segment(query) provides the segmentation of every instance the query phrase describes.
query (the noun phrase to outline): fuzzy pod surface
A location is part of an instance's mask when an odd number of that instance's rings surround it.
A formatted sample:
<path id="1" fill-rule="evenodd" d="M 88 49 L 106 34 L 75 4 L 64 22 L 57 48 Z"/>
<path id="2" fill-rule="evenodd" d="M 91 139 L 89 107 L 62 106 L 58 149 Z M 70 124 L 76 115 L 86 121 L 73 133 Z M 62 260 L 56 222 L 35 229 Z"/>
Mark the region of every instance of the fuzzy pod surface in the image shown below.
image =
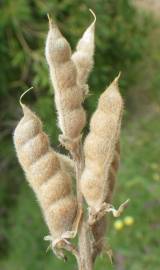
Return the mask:
<path id="1" fill-rule="evenodd" d="M 106 216 L 104 216 L 94 224 L 91 227 L 94 239 L 96 244 L 95 245 L 93 249 L 93 260 L 95 260 L 98 255 L 105 249 L 105 236 L 107 228 L 107 220 Z M 109 191 L 106 195 L 105 203 L 111 203 L 115 186 L 116 179 L 120 161 L 120 143 L 118 139 L 118 142 L 116 144 L 114 156 L 113 160 L 110 167 L 108 179 L 108 184 L 109 188 L 108 191 Z"/>
<path id="2" fill-rule="evenodd" d="M 118 76 L 110 85 L 101 95 L 99 99 L 97 108 L 91 119 L 90 126 L 90 131 L 86 139 L 84 144 L 85 166 L 81 179 L 81 189 L 87 203 L 93 211 L 98 211 L 103 203 L 111 192 L 112 188 L 112 184 L 109 180 L 109 175 L 112 162 L 114 158 L 115 148 L 119 137 L 123 107 L 123 101 L 119 91 L 118 84 Z"/>
<path id="3" fill-rule="evenodd" d="M 26 106 L 22 105 L 24 115 L 15 129 L 13 138 L 18 159 L 25 173 L 27 181 L 35 193 L 43 212 L 44 217 L 53 238 L 54 239 L 60 238 L 63 233 L 72 229 L 72 225 L 76 216 L 77 208 L 77 203 L 75 198 L 72 194 L 71 185 L 71 177 L 62 168 L 60 158 L 55 151 L 51 148 L 48 136 L 42 131 L 42 123 L 38 117 Z"/>
<path id="4" fill-rule="evenodd" d="M 77 78 L 80 85 L 81 85 L 85 84 L 91 71 L 93 67 L 94 62 L 93 55 L 94 57 L 95 43 L 95 26 L 96 18 L 94 13 L 90 10 L 94 17 L 94 21 L 91 24 L 86 30 L 83 34 L 76 47 L 76 51 L 73 53 L 72 58 L 77 68 L 78 75 Z"/>
<path id="5" fill-rule="evenodd" d="M 58 120 L 59 126 L 63 134 L 67 137 L 71 139 L 77 138 L 80 134 L 86 122 L 86 115 L 84 110 L 82 106 L 83 98 L 83 93 L 84 91 L 77 81 L 77 69 L 74 62 L 71 58 L 71 49 L 69 44 L 63 36 L 55 23 L 49 18 L 49 31 L 47 37 L 45 51 L 46 58 L 49 66 L 51 80 L 54 88 L 55 96 L 55 102 L 58 114 Z"/>
<path id="6" fill-rule="evenodd" d="M 76 173 L 74 163 L 74 161 L 67 156 L 63 154 L 57 153 L 58 156 L 61 164 L 62 169 L 67 172 L 73 177 L 76 177 Z"/>

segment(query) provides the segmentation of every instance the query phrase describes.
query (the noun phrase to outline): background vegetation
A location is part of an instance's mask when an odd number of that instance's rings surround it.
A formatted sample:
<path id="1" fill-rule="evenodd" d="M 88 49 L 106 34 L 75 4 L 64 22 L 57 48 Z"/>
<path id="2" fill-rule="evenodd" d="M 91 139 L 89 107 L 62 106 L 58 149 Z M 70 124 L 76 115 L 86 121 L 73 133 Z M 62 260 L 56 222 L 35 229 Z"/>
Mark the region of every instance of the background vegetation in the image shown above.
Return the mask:
<path id="1" fill-rule="evenodd" d="M 0 270 L 20 270 L 63 269 L 73 269 L 75 265 L 74 259 L 70 257 L 67 265 L 59 261 L 50 252 L 46 254 L 47 245 L 42 239 L 48 232 L 42 219 L 41 214 L 34 196 L 25 180 L 16 158 L 12 140 L 12 132 L 21 116 L 21 112 L 18 100 L 21 93 L 30 86 L 34 85 L 34 91 L 25 97 L 26 102 L 40 115 L 43 120 L 45 129 L 51 137 L 52 144 L 57 147 L 58 142 L 57 137 L 59 132 L 56 123 L 56 117 L 51 86 L 48 74 L 48 69 L 44 55 L 44 48 L 48 25 L 46 13 L 50 13 L 54 15 L 62 31 L 71 43 L 73 48 L 86 27 L 90 24 L 92 18 L 87 8 L 92 8 L 97 16 L 95 67 L 90 78 L 90 95 L 85 104 L 89 117 L 95 108 L 99 95 L 120 70 L 122 71 L 121 90 L 124 97 L 126 106 L 125 110 L 122 135 L 122 155 L 120 172 L 118 178 L 117 189 L 114 203 L 115 205 L 129 197 L 131 201 L 130 207 L 125 212 L 120 221 L 129 215 L 134 219 L 133 225 L 126 227 L 123 222 L 120 231 L 115 228 L 115 220 L 111 217 L 107 241 L 113 247 L 115 262 L 111 265 L 106 255 L 98 259 L 96 269 L 139 270 L 143 269 L 150 270 L 159 270 L 160 260 L 158 249 L 160 242 L 160 222 L 158 214 L 160 205 L 159 193 L 160 175 L 159 159 L 160 131 L 160 94 L 159 90 L 160 84 L 160 37 L 159 19 L 155 21 L 152 17 L 136 10 L 129 0 L 101 0 L 97 1 L 91 0 L 46 0 L 6 0 L 1 2 L 0 25 L 0 53 L 1 57 L 0 74 L 1 87 L 0 92 L 1 103 L 0 126 L 0 162 Z"/>

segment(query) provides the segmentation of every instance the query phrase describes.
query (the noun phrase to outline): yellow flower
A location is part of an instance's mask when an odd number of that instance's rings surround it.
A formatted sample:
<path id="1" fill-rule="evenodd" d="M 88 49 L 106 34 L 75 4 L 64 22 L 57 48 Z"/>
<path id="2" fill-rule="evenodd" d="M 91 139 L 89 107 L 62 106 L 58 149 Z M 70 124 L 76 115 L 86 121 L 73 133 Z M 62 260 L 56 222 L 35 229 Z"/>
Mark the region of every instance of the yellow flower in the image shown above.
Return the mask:
<path id="1" fill-rule="evenodd" d="M 160 179 L 160 175 L 158 173 L 154 173 L 153 175 L 153 179 L 156 181 L 159 181 Z"/>
<path id="2" fill-rule="evenodd" d="M 114 228 L 118 231 L 123 229 L 124 225 L 123 221 L 119 219 L 115 221 L 114 224 Z"/>
<path id="3" fill-rule="evenodd" d="M 150 167 L 154 170 L 157 170 L 159 166 L 158 165 L 157 163 L 151 163 Z"/>
<path id="4" fill-rule="evenodd" d="M 124 219 L 124 221 L 125 225 L 130 226 L 132 226 L 134 222 L 134 218 L 131 216 L 126 216 Z"/>

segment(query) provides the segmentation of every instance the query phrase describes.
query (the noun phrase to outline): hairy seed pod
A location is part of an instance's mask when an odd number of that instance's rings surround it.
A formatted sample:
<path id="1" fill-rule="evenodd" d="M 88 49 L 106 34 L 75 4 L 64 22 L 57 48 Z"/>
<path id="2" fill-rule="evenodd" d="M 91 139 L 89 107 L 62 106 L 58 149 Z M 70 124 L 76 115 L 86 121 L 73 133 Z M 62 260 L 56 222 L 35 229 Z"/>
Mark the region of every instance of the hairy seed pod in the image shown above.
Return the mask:
<path id="1" fill-rule="evenodd" d="M 19 161 L 25 173 L 27 180 L 34 191 L 40 204 L 47 224 L 54 239 L 60 238 L 64 232 L 71 230 L 73 222 L 76 216 L 77 208 L 77 204 L 71 190 L 71 180 L 70 175 L 65 172 L 61 165 L 60 157 L 50 146 L 48 136 L 42 131 L 42 124 L 39 118 L 26 106 L 22 104 L 22 107 L 24 115 L 18 124 L 14 132 L 14 143 Z"/>
<path id="2" fill-rule="evenodd" d="M 105 216 L 103 216 L 103 217 L 94 224 L 93 224 L 92 228 L 92 232 L 94 237 L 94 240 L 95 244 L 93 248 L 93 252 L 92 257 L 94 261 L 98 255 L 102 252 L 105 247 L 105 242 L 104 240 L 107 227 L 107 220 Z M 105 202 L 107 203 L 111 203 L 112 198 L 115 185 L 116 178 L 119 166 L 120 156 L 120 145 L 119 141 L 118 141 L 115 148 L 114 158 L 111 164 L 110 170 L 109 172 L 108 181 L 109 191 L 106 197 Z"/>
<path id="3" fill-rule="evenodd" d="M 94 63 L 93 58 L 95 47 L 95 42 L 94 38 L 95 26 L 96 19 L 95 15 L 92 10 L 90 10 L 94 17 L 94 20 L 90 26 L 88 27 L 79 41 L 77 45 L 76 50 L 73 54 L 72 57 L 72 59 L 76 65 L 78 73 L 78 78 L 77 78 L 80 85 L 81 85 L 85 84 L 92 69 Z"/>
<path id="4" fill-rule="evenodd" d="M 110 167 L 108 179 L 109 192 L 106 195 L 106 197 L 105 202 L 107 203 L 111 203 L 114 190 L 116 178 L 118 172 L 120 160 L 120 141 L 118 138 L 118 140 L 115 147 L 114 157 Z"/>
<path id="5" fill-rule="evenodd" d="M 47 36 L 45 52 L 46 57 L 49 67 L 50 72 L 51 80 L 53 84 L 55 92 L 55 100 L 56 106 L 58 113 L 58 120 L 59 126 L 62 131 L 63 135 L 67 138 L 72 139 L 78 138 L 82 130 L 85 125 L 86 119 L 86 115 L 84 110 L 82 106 L 83 98 L 83 94 L 84 90 L 82 88 L 77 82 L 77 70 L 75 65 L 71 58 L 71 49 L 69 44 L 65 38 L 63 37 L 56 24 L 49 18 L 49 22 L 50 28 Z"/>
<path id="6" fill-rule="evenodd" d="M 82 175 L 81 180 L 81 189 L 84 196 L 89 206 L 93 211 L 97 211 L 101 208 L 102 204 L 106 199 L 108 195 L 111 191 L 111 187 L 108 180 L 111 164 L 113 160 L 114 156 L 116 142 L 117 142 L 119 137 L 120 131 L 121 120 L 123 107 L 123 101 L 118 88 L 118 83 L 119 75 L 110 85 L 104 93 L 100 96 L 97 109 L 93 115 L 91 119 L 90 126 L 90 131 L 86 139 L 84 144 L 85 164 L 85 168 Z"/>
<path id="7" fill-rule="evenodd" d="M 67 156 L 63 154 L 57 153 L 58 156 L 61 164 L 62 169 L 67 172 L 73 177 L 77 176 L 76 175 L 74 163 L 72 159 L 71 159 Z"/>

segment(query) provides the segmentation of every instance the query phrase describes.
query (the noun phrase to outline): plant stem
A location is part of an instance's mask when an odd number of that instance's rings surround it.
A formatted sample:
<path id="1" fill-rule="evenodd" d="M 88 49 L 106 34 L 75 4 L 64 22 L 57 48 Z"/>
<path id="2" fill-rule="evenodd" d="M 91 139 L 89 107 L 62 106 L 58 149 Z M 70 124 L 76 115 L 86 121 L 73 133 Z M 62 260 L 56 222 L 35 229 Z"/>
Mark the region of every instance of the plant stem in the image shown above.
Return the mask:
<path id="1" fill-rule="evenodd" d="M 80 264 L 79 270 L 92 270 L 92 259 L 91 248 L 91 244 L 89 236 L 89 232 L 86 220 L 84 213 L 83 215 L 80 223 L 79 230 L 78 241 L 78 245 L 80 260 L 81 266 Z M 77 190 L 77 198 L 78 204 L 81 209 L 84 209 L 84 201 L 80 188 L 80 180 L 82 172 L 84 168 L 84 158 L 82 146 L 81 142 L 80 142 L 78 151 L 79 155 L 78 156 L 76 155 L 74 159 L 75 163 L 76 172 Z"/>

